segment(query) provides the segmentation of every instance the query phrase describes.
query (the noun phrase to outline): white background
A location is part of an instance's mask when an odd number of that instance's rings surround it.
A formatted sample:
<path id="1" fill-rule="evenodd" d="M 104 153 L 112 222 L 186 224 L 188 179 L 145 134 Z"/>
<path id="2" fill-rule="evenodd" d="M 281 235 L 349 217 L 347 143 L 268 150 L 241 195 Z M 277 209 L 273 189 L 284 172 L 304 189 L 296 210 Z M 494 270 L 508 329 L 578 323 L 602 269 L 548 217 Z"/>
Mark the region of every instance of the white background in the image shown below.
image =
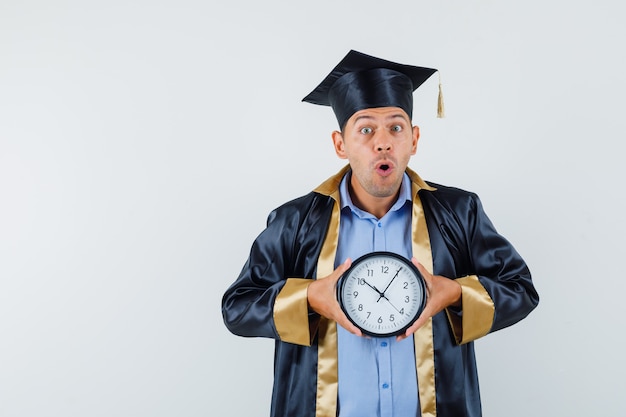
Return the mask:
<path id="1" fill-rule="evenodd" d="M 265 416 L 269 414 L 273 341 L 234 337 L 223 327 L 220 298 L 238 273 L 271 208 L 311 190 L 343 165 L 332 152 L 330 134 L 337 124 L 330 109 L 300 102 L 350 49 L 405 63 L 440 68 L 448 117 L 436 119 L 436 76 L 417 91 L 414 118 L 422 133 L 419 149 L 411 164 L 425 179 L 478 192 L 491 219 L 529 262 L 541 300 L 539 308 L 517 326 L 490 335 L 476 343 L 485 416 L 621 416 L 626 405 L 623 350 L 624 234 L 623 162 L 626 31 L 619 1 L 541 1 L 507 2 L 491 0 L 388 1 L 212 1 L 31 1 L 1 0 L 0 5 L 0 417 L 169 416 Z"/>

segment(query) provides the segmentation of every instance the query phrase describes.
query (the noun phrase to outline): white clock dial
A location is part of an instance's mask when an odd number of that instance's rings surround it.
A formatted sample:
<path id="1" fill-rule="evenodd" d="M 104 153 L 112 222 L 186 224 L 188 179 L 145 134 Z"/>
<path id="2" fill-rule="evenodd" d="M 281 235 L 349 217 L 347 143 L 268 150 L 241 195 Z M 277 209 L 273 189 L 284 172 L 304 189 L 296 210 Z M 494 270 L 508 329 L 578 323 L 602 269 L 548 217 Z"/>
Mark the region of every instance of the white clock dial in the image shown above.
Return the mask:
<path id="1" fill-rule="evenodd" d="M 416 319 L 423 309 L 426 299 L 425 285 L 422 276 L 413 264 L 399 255 L 389 252 L 375 252 L 357 259 L 341 278 L 338 284 L 338 300 L 344 312 L 352 322 L 366 334 L 371 336 L 384 337 L 403 333 Z"/>

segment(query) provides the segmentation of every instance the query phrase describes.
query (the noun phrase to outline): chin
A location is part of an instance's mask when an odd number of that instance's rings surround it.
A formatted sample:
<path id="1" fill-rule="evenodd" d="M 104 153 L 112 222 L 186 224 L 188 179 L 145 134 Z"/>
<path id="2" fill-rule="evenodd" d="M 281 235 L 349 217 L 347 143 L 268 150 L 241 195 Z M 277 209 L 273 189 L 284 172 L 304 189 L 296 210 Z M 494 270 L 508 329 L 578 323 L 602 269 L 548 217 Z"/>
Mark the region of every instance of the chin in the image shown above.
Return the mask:
<path id="1" fill-rule="evenodd" d="M 399 186 L 395 186 L 393 187 L 377 187 L 371 190 L 371 194 L 376 197 L 379 198 L 385 198 L 393 196 L 397 194 L 398 192 Z"/>

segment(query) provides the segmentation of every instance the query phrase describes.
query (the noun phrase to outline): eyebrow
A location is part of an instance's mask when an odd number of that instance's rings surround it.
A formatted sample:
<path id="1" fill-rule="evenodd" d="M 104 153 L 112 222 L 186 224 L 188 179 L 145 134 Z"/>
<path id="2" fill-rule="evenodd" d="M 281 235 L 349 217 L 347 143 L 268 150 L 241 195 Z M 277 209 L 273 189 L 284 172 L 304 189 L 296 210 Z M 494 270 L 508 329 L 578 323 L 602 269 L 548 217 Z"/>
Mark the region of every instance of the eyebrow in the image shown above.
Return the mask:
<path id="1" fill-rule="evenodd" d="M 397 118 L 400 118 L 406 121 L 407 121 L 407 119 L 403 114 L 399 113 L 388 116 L 384 120 L 389 120 Z M 374 119 L 374 116 L 366 115 L 360 115 L 356 117 L 354 121 L 355 123 L 362 119 Z"/>

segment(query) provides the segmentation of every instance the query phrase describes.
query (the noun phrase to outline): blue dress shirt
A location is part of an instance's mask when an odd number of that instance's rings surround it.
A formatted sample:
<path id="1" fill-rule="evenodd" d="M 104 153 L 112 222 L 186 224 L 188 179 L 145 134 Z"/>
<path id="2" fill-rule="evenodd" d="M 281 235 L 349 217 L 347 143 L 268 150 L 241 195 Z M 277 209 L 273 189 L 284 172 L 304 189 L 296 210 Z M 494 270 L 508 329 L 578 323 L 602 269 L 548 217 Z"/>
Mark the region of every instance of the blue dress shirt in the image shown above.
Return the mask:
<path id="1" fill-rule="evenodd" d="M 369 338 L 354 336 L 338 325 L 338 385 L 339 417 L 415 417 L 419 415 L 419 406 L 413 336 L 397 342 L 394 337 L 382 338 Z M 398 199 L 385 216 L 380 219 L 356 207 L 351 200 L 348 187 L 351 172 L 347 172 L 340 185 L 341 214 L 338 247 L 335 262 L 335 268 L 348 257 L 353 260 L 367 253 L 384 250 L 396 253 L 410 259 L 412 255 L 411 244 L 411 219 L 412 207 L 411 184 L 407 174 L 404 174 Z"/>

